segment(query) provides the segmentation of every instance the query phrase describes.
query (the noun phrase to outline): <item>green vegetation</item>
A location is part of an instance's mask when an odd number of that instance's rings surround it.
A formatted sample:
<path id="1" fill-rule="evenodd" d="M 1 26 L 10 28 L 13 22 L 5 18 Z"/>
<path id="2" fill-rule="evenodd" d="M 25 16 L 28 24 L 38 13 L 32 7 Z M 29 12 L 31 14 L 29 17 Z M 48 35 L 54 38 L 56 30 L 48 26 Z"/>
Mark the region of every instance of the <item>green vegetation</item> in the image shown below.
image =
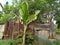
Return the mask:
<path id="1" fill-rule="evenodd" d="M 60 35 L 60 30 L 57 26 L 59 25 L 55 25 L 54 28 L 57 35 Z"/>
<path id="2" fill-rule="evenodd" d="M 49 20 L 49 21 L 52 21 L 52 19 L 53 17 L 56 17 L 54 18 L 57 21 L 57 24 L 58 26 L 57 27 L 60 28 L 60 9 L 57 8 L 60 8 L 60 2 L 58 4 L 56 0 L 34 0 L 33 2 L 32 0 L 21 0 L 19 1 L 19 0 L 14 0 L 12 1 L 12 5 L 9 5 L 9 3 L 7 1 L 6 4 L 3 6 L 0 2 L 0 6 L 2 7 L 2 11 L 0 11 L 0 25 L 2 25 L 5 24 L 7 21 L 16 21 L 19 20 L 20 21 L 23 22 L 24 30 L 22 36 L 19 35 L 18 38 L 16 40 L 0 40 L 0 42 L 1 44 L 0 45 L 17 45 L 22 43 L 22 45 L 25 45 L 26 44 L 26 45 L 37 45 L 38 44 L 38 45 L 57 45 L 57 44 L 60 45 L 59 41 L 60 42 L 60 40 L 58 40 L 54 42 L 46 41 L 46 42 L 39 42 L 35 40 L 35 36 L 34 35 L 26 34 L 27 26 L 33 21 L 35 21 L 36 20 L 36 22 L 41 24 L 41 23 L 44 23 L 44 21 Z M 60 32 L 56 31 L 56 34 L 60 34 Z M 52 14 L 49 14 L 51 12 Z M 47 18 L 47 16 L 49 17 Z M 56 11 L 54 12 L 54 11 Z M 51 11 L 52 11 L 52 12 Z M 46 14 L 45 13 L 46 13 Z M 45 14 L 45 15 L 44 15 Z M 49 16 L 48 15 L 49 15 Z M 22 21 L 21 20 L 22 20 Z M 23 38 L 22 38 L 23 37 Z"/>
<path id="3" fill-rule="evenodd" d="M 40 11 L 35 12 L 35 14 L 31 15 L 30 16 L 28 10 L 28 6 L 27 2 L 25 2 L 21 4 L 20 15 L 23 21 L 24 26 L 23 39 L 23 44 L 21 45 L 25 45 L 25 37 L 28 24 L 33 21 L 37 19 L 37 15 L 38 15 Z"/>
<path id="4" fill-rule="evenodd" d="M 38 45 L 60 45 L 60 40 L 56 40 L 52 42 L 51 41 L 48 41 L 46 40 L 46 41 L 38 41 L 38 40 L 34 40 L 34 41 L 32 41 L 33 43 L 32 44 L 28 44 L 28 45 L 37 45 L 38 44 Z M 0 40 L 0 45 L 22 45 L 20 43 L 17 43 L 17 41 L 15 40 L 8 39 L 8 40 Z M 27 45 L 27 44 L 26 45 Z"/>
<path id="5" fill-rule="evenodd" d="M 58 31 L 57 30 L 56 34 L 60 35 L 60 32 Z"/>
<path id="6" fill-rule="evenodd" d="M 10 39 L 6 40 L 0 40 L 0 45 L 16 45 L 15 41 Z"/>

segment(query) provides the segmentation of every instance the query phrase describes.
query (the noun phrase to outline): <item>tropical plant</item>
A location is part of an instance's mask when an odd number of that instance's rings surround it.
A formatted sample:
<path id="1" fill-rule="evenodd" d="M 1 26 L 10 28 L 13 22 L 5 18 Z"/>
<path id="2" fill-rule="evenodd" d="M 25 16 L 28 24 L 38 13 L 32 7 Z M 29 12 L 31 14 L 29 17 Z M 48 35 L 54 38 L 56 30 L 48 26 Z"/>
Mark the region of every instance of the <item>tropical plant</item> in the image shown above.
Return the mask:
<path id="1" fill-rule="evenodd" d="M 0 24 L 2 25 L 3 24 L 7 25 L 7 26 L 6 25 L 4 30 L 8 30 L 7 28 L 8 28 L 9 25 L 8 25 L 10 22 L 13 22 L 13 24 L 14 24 L 14 21 L 16 21 L 18 19 L 18 16 L 17 15 L 18 15 L 18 12 L 19 10 L 16 7 L 14 7 L 13 3 L 12 5 L 9 5 L 9 3 L 7 1 L 6 4 L 4 6 L 0 3 L 0 5 L 2 7 L 2 11 L 1 12 L 2 12 L 2 14 L 0 14 L 1 15 L 2 15 L 0 19 Z M 12 37 L 11 38 L 13 39 L 13 33 L 12 33 Z M 13 26 L 14 26 L 14 25 Z M 7 28 L 6 27 L 7 27 Z"/>
<path id="2" fill-rule="evenodd" d="M 14 16 L 11 15 L 11 11 L 12 11 L 14 7 L 9 5 L 7 1 L 6 3 L 3 7 L 1 3 L 0 4 L 1 8 L 2 6 L 2 11 L 0 13 L 1 18 L 0 19 L 0 23 L 4 24 L 6 21 L 11 20 L 11 18 Z"/>
<path id="3" fill-rule="evenodd" d="M 20 16 L 24 25 L 23 37 L 23 41 L 22 45 L 25 45 L 25 38 L 27 26 L 29 23 L 37 19 L 37 15 L 38 15 L 40 11 L 36 11 L 35 14 L 31 15 L 29 15 L 28 7 L 28 3 L 26 1 L 24 2 L 19 6 L 21 6 L 20 9 Z"/>

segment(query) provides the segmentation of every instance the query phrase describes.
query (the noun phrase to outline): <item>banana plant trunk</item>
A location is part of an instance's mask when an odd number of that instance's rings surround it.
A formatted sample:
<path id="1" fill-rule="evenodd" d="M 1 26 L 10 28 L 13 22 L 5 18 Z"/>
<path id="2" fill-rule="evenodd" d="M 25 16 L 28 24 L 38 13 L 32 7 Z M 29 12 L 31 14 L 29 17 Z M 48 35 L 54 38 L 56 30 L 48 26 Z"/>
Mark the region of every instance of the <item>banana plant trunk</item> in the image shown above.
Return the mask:
<path id="1" fill-rule="evenodd" d="M 27 26 L 25 24 L 24 27 L 23 36 L 23 40 L 22 45 L 25 45 L 25 41 L 26 33 Z"/>

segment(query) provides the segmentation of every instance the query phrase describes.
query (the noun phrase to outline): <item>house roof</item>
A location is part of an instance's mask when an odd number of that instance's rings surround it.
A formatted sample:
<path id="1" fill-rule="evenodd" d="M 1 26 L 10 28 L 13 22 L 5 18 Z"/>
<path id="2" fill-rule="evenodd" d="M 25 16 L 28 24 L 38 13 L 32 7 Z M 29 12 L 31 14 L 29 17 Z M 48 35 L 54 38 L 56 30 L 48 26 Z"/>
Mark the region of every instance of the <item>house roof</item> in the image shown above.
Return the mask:
<path id="1" fill-rule="evenodd" d="M 48 24 L 38 24 L 34 25 L 30 25 L 30 28 L 33 28 L 35 30 L 50 30 L 50 25 Z"/>

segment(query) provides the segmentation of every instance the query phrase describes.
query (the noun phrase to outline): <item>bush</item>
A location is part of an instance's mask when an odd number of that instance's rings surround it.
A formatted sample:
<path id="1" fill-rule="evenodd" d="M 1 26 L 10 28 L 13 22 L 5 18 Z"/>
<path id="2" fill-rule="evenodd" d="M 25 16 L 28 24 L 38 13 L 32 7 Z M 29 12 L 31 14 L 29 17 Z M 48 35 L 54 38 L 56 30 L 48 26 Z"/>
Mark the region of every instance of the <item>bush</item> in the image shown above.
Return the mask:
<path id="1" fill-rule="evenodd" d="M 27 32 L 26 35 L 26 45 L 33 45 L 33 43 L 35 39 L 35 37 L 32 32 Z"/>
<path id="2" fill-rule="evenodd" d="M 22 39 L 23 35 L 21 34 L 17 36 L 16 42 L 17 44 L 21 44 L 23 40 Z"/>
<path id="3" fill-rule="evenodd" d="M 25 40 L 26 45 L 33 45 L 34 38 L 35 38 L 32 32 L 26 32 L 26 40 L 25 38 L 26 42 Z M 17 41 L 16 39 L 17 44 L 21 44 L 22 43 L 22 39 L 23 35 L 21 34 L 17 36 Z"/>
<path id="4" fill-rule="evenodd" d="M 8 43 L 10 45 L 17 45 L 16 41 L 14 40 L 9 40 Z"/>

